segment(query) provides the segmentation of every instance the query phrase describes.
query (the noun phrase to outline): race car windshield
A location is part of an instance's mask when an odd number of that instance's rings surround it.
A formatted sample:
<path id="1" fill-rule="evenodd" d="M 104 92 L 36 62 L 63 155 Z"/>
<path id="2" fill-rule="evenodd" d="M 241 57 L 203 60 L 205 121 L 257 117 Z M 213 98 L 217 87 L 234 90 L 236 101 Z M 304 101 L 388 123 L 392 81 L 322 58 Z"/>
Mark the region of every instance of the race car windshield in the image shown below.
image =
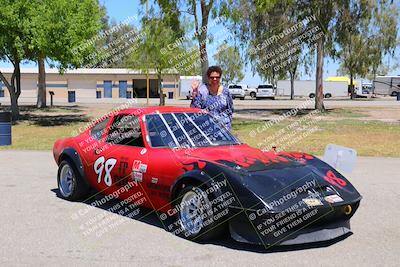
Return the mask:
<path id="1" fill-rule="evenodd" d="M 202 113 L 157 113 L 159 114 L 146 115 L 146 124 L 149 135 L 150 141 L 152 147 L 202 147 L 241 144 L 238 140 L 223 127 L 218 124 L 213 117 L 208 114 Z"/>

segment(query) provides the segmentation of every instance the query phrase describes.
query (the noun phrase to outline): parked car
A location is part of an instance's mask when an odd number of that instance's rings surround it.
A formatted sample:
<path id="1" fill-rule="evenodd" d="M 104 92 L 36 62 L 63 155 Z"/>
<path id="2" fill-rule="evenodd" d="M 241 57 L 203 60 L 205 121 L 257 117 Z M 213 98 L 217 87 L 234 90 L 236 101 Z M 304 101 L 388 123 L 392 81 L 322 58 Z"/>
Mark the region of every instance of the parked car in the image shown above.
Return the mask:
<path id="1" fill-rule="evenodd" d="M 256 95 L 256 99 L 268 98 L 274 100 L 275 98 L 275 91 L 274 86 L 271 84 L 261 84 L 263 85 L 258 85 Z"/>
<path id="2" fill-rule="evenodd" d="M 106 115 L 76 137 L 64 138 L 56 141 L 53 148 L 53 155 L 58 168 L 57 182 L 60 197 L 69 200 L 88 199 L 90 192 L 94 190 L 106 195 L 105 199 L 121 199 L 120 203 L 112 206 L 122 208 L 122 216 L 127 216 L 128 205 L 135 207 L 139 205 L 156 211 L 167 230 L 191 239 L 210 239 L 229 230 L 232 237 L 237 241 L 259 244 L 294 244 L 315 242 L 334 239 L 350 232 L 350 220 L 359 206 L 361 195 L 343 175 L 317 157 L 299 152 L 262 151 L 242 143 L 203 109 L 168 107 L 147 107 L 126 109 Z"/>
<path id="3" fill-rule="evenodd" d="M 247 88 L 247 86 L 235 84 L 230 84 L 228 87 L 229 90 L 231 94 L 233 99 L 237 98 L 241 98 L 239 99 L 244 100 L 246 95 L 245 88 Z"/>

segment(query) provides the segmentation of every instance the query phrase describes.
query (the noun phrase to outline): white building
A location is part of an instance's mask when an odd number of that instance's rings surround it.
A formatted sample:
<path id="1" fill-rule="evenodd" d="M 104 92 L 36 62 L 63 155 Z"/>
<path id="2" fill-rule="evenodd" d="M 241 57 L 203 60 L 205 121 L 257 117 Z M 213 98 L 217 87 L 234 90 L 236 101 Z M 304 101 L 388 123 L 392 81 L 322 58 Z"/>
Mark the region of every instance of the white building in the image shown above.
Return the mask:
<path id="1" fill-rule="evenodd" d="M 60 74 L 57 69 L 46 69 L 47 102 L 50 101 L 49 91 L 54 92 L 54 102 L 61 103 L 75 102 L 80 103 L 91 103 L 115 101 L 129 98 L 146 98 L 146 75 L 142 72 L 137 70 L 123 69 L 84 69 L 68 70 L 64 73 Z M 37 93 L 38 69 L 27 69 L 21 68 L 21 94 L 19 100 L 22 103 L 36 103 Z M 162 89 L 168 98 L 179 98 L 179 90 L 178 86 L 179 80 L 179 74 L 171 72 L 162 76 Z M 157 77 L 155 71 L 150 71 L 149 75 L 150 93 L 150 97 L 155 98 L 159 98 Z M 0 80 L 0 103 L 9 104 L 9 94 L 7 89 L 4 84 Z M 9 81 L 14 70 L 10 68 L 2 68 L 1 71 Z"/>

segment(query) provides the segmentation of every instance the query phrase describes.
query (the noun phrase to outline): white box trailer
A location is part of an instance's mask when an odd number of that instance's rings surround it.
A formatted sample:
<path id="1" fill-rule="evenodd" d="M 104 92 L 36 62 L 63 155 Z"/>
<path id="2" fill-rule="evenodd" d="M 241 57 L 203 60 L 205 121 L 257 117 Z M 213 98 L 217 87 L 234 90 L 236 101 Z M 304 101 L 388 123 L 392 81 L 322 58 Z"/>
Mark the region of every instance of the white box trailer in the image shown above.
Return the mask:
<path id="1" fill-rule="evenodd" d="M 348 83 L 344 81 L 323 81 L 323 92 L 325 98 L 336 97 L 343 97 L 348 96 Z M 308 97 L 312 98 L 315 97 L 316 87 L 316 80 L 294 80 L 294 96 L 299 96 Z M 277 83 L 277 96 L 290 96 L 291 92 L 291 85 L 290 80 L 279 80 Z"/>
<path id="2" fill-rule="evenodd" d="M 373 90 L 374 94 L 395 96 L 400 93 L 400 76 L 377 76 L 373 82 Z"/>
<path id="3" fill-rule="evenodd" d="M 203 76 L 180 76 L 179 83 L 179 97 L 183 97 L 189 99 L 190 99 L 191 95 L 191 85 L 193 80 L 198 80 L 201 85 L 202 77 Z"/>

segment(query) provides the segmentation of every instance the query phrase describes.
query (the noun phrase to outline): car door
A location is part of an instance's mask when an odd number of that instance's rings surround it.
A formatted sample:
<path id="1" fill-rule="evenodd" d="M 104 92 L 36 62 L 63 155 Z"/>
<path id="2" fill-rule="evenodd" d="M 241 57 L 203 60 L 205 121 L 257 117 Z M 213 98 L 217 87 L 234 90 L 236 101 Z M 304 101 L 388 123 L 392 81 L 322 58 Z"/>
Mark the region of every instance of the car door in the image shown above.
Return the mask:
<path id="1" fill-rule="evenodd" d="M 176 179 L 182 175 L 184 171 L 181 159 L 176 150 L 178 146 L 178 142 L 182 147 L 185 147 L 188 141 L 174 119 L 175 115 L 167 113 L 161 113 L 157 114 L 150 114 L 145 116 L 145 133 L 147 137 L 147 141 L 149 146 L 149 151 L 148 155 L 151 163 L 154 163 L 149 165 L 149 175 L 151 175 L 151 180 L 146 182 L 146 187 L 155 205 L 160 208 L 164 208 L 168 206 L 170 202 L 170 190 Z"/>
<path id="2" fill-rule="evenodd" d="M 90 178 L 95 187 L 104 194 L 111 194 L 115 197 L 127 199 L 131 202 L 135 202 L 141 199 L 143 206 L 152 207 L 148 199 L 143 185 L 146 178 L 148 162 L 147 149 L 144 145 L 139 117 L 129 114 L 120 114 L 111 118 L 101 138 L 97 142 L 98 145 L 92 151 L 87 154 L 89 161 L 86 172 Z"/>
<path id="3" fill-rule="evenodd" d="M 145 206 L 153 208 L 151 200 L 147 197 L 148 193 L 145 185 L 147 181 L 151 180 L 151 175 L 149 175 L 149 168 L 148 151 L 143 140 L 142 127 L 140 117 L 130 114 L 121 114 L 114 117 L 113 121 L 110 126 L 105 141 L 107 149 L 101 152 L 97 165 L 95 161 L 94 168 L 96 174 L 100 175 L 102 166 L 104 166 L 104 170 L 109 170 L 111 182 L 104 177 L 98 176 L 98 181 L 109 187 L 114 191 L 125 191 L 120 188 L 128 189 L 127 192 L 121 192 L 122 197 L 135 201 L 138 197 L 145 198 Z"/>

